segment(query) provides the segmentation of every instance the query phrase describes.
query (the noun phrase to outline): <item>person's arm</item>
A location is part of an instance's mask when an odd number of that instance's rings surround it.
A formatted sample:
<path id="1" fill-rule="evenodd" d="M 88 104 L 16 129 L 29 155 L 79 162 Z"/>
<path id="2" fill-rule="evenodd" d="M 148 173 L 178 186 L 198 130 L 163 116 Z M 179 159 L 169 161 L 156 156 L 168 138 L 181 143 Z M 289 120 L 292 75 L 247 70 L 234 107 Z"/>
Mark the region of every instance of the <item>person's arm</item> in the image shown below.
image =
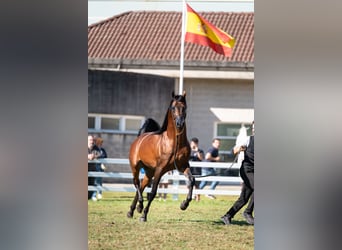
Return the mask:
<path id="1" fill-rule="evenodd" d="M 200 161 L 203 161 L 204 157 L 204 152 L 202 150 L 198 149 L 197 155 L 198 153 L 197 157 L 198 157 Z"/>
<path id="2" fill-rule="evenodd" d="M 201 149 L 197 148 L 194 155 L 196 157 L 201 161 L 204 159 L 204 153 Z"/>
<path id="3" fill-rule="evenodd" d="M 242 145 L 244 146 L 238 146 L 234 147 L 233 152 L 235 154 L 237 154 L 241 152 L 241 151 L 245 151 L 246 150 L 246 146 Z"/>
<path id="4" fill-rule="evenodd" d="M 95 157 L 94 153 L 88 153 L 88 160 L 93 160 Z"/>
<path id="5" fill-rule="evenodd" d="M 219 156 L 215 157 L 212 156 L 211 152 L 207 152 L 207 153 L 205 157 L 206 160 L 211 161 L 219 161 L 220 159 L 220 157 Z"/>
<path id="6" fill-rule="evenodd" d="M 244 142 L 240 144 L 235 145 L 234 150 L 233 148 L 233 153 L 236 154 L 240 153 L 241 152 L 246 150 L 247 148 L 248 142 L 249 144 L 249 137 L 248 137 L 245 142 Z"/>
<path id="7" fill-rule="evenodd" d="M 106 149 L 101 148 L 100 151 L 100 156 L 97 158 L 107 158 L 107 154 L 105 150 Z"/>
<path id="8" fill-rule="evenodd" d="M 91 153 L 95 156 L 94 157 L 93 159 L 97 159 L 101 157 L 101 151 L 98 147 L 94 147 Z"/>

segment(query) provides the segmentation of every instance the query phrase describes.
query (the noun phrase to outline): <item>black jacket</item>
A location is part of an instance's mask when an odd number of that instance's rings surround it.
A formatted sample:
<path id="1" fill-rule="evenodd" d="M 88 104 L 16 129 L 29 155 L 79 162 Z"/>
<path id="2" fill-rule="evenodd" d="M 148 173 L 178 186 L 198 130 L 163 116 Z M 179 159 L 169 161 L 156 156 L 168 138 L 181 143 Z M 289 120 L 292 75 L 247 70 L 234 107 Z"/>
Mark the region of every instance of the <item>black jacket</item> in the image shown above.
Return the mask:
<path id="1" fill-rule="evenodd" d="M 242 161 L 242 166 L 244 166 L 247 173 L 248 172 L 254 172 L 254 136 L 250 136 L 250 140 L 246 150 L 245 153 L 243 163 Z"/>

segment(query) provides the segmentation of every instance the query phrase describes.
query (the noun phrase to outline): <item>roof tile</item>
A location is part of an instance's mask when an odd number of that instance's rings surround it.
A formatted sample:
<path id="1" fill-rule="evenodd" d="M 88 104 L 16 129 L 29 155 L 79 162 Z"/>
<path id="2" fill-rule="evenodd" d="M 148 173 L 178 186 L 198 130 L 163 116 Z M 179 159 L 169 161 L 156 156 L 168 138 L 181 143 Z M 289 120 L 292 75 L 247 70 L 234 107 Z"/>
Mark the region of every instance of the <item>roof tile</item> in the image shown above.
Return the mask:
<path id="1" fill-rule="evenodd" d="M 160 61 L 175 61 L 180 60 L 181 17 L 181 12 L 175 12 L 137 11 L 139 12 L 126 12 L 94 24 L 88 27 L 88 58 L 115 59 L 126 59 Z M 185 43 L 184 61 L 218 61 L 254 63 L 254 13 L 218 12 L 200 12 L 199 14 L 218 27 L 234 37 L 237 40 L 231 57 L 229 58 L 219 54 L 207 47 L 189 43 Z"/>

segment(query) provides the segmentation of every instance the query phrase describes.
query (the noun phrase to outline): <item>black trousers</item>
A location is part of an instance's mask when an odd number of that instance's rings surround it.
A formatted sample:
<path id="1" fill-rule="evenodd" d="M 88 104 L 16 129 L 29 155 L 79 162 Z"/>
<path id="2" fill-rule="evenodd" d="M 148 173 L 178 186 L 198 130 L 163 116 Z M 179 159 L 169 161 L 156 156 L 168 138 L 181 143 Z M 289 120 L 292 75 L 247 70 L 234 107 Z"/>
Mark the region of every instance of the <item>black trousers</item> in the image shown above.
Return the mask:
<path id="1" fill-rule="evenodd" d="M 95 177 L 88 177 L 88 186 L 95 186 Z M 92 171 L 96 171 L 96 165 L 94 164 L 88 164 L 88 172 Z M 93 195 L 94 191 L 88 191 L 88 199 L 91 199 L 92 195 Z"/>
<path id="2" fill-rule="evenodd" d="M 240 169 L 240 175 L 243 180 L 242 188 L 241 191 L 240 196 L 238 199 L 228 211 L 226 214 L 233 218 L 236 213 L 250 200 L 250 201 L 245 211 L 250 214 L 253 212 L 254 208 L 254 172 L 246 172 L 244 167 L 243 165 Z"/>

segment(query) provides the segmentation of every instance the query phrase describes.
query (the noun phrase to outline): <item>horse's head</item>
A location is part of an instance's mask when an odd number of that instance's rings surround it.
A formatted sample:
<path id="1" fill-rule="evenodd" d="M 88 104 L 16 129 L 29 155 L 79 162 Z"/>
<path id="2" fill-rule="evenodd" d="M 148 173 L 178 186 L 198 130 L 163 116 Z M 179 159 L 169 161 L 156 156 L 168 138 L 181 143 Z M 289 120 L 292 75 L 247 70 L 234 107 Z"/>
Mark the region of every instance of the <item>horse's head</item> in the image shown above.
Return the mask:
<path id="1" fill-rule="evenodd" d="M 174 95 L 174 92 L 172 92 L 172 100 L 170 104 L 170 109 L 177 129 L 179 130 L 183 128 L 185 124 L 186 112 L 187 107 L 186 102 L 186 97 L 185 99 L 186 94 L 184 90 L 183 95 Z"/>

